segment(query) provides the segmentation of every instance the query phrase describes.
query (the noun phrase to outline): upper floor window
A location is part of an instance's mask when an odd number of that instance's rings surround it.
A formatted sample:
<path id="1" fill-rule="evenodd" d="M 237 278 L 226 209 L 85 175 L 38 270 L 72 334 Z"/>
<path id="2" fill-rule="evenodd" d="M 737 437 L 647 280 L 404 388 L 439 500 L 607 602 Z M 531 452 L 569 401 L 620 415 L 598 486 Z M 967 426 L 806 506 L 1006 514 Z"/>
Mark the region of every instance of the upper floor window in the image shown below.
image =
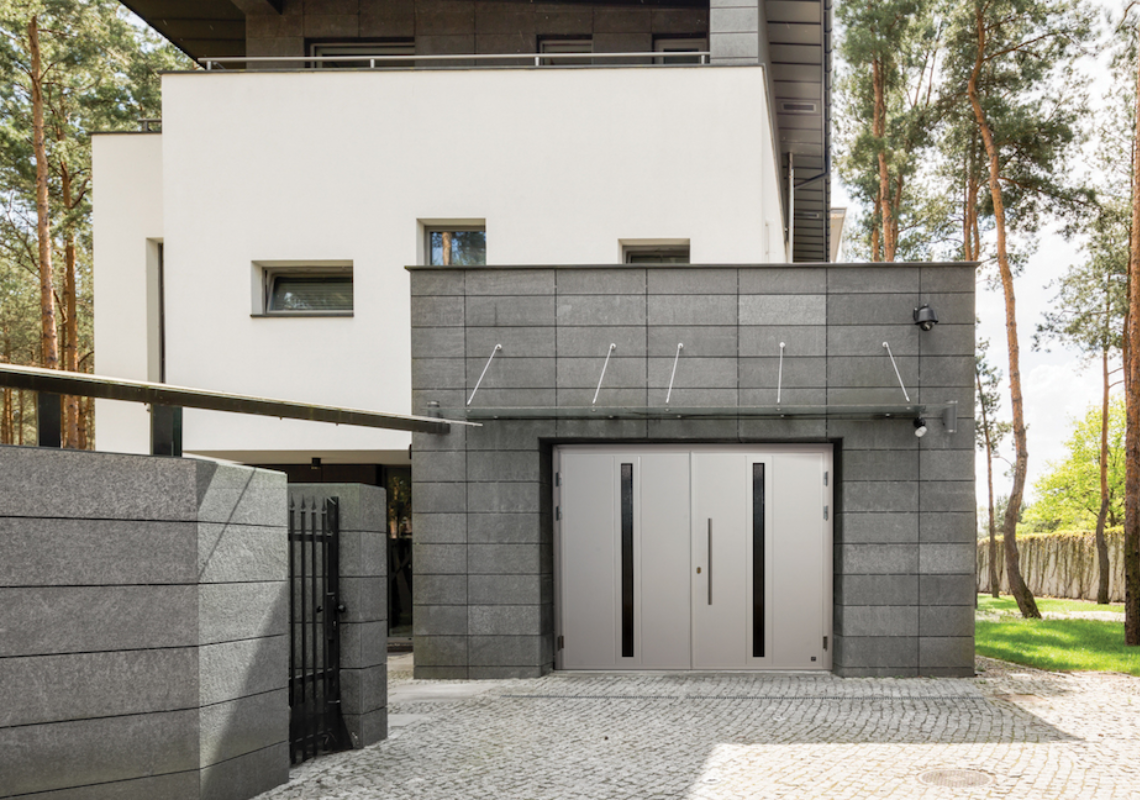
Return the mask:
<path id="1" fill-rule="evenodd" d="M 338 60 L 313 62 L 317 68 L 343 68 L 358 69 L 372 66 L 372 58 L 411 55 L 415 55 L 415 46 L 412 40 L 382 42 L 316 43 L 310 45 L 310 55 L 320 58 L 332 57 Z M 374 62 L 376 67 L 401 68 L 410 68 L 414 66 L 414 60 L 383 60 Z"/>
<path id="2" fill-rule="evenodd" d="M 428 264 L 438 266 L 469 266 L 486 264 L 486 228 L 470 226 L 446 226 L 448 227 L 426 228 Z"/>
<path id="3" fill-rule="evenodd" d="M 654 39 L 654 51 L 663 54 L 655 59 L 656 63 L 677 64 L 700 64 L 702 57 L 698 55 L 687 56 L 686 53 L 697 53 L 708 50 L 707 38 L 685 38 L 662 37 Z"/>
<path id="4" fill-rule="evenodd" d="M 539 52 L 545 54 L 574 54 L 589 53 L 593 51 L 591 38 L 584 36 L 575 38 L 544 38 L 539 41 Z M 563 58 L 552 57 L 542 59 L 543 65 L 559 65 L 563 66 L 588 65 L 591 60 L 582 58 Z"/>

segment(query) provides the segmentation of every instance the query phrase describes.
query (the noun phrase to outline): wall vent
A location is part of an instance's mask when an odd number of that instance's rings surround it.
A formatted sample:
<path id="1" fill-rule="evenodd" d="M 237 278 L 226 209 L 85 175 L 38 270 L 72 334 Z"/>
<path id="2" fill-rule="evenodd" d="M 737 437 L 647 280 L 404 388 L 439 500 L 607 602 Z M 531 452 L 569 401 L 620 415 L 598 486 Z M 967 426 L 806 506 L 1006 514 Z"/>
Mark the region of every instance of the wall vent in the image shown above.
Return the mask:
<path id="1" fill-rule="evenodd" d="M 819 107 L 817 103 L 800 101 L 800 102 L 784 101 L 780 103 L 780 109 L 783 113 L 800 114 L 814 114 L 819 112 Z"/>

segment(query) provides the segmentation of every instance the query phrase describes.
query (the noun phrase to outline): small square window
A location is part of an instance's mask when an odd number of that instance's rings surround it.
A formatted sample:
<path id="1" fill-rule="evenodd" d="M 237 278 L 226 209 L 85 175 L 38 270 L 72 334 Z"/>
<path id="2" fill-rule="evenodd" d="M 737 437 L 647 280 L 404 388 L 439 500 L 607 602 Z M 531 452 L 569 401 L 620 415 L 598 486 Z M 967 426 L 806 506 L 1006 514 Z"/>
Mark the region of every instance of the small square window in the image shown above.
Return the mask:
<path id="1" fill-rule="evenodd" d="M 353 275 L 351 267 L 290 266 L 285 267 L 277 266 L 267 267 L 262 265 L 262 295 L 261 314 L 272 315 L 351 316 L 354 310 Z"/>
<path id="2" fill-rule="evenodd" d="M 426 229 L 428 264 L 435 266 L 473 266 L 486 264 L 486 233 L 484 228 L 461 226 L 450 226 L 446 228 L 430 228 Z"/>

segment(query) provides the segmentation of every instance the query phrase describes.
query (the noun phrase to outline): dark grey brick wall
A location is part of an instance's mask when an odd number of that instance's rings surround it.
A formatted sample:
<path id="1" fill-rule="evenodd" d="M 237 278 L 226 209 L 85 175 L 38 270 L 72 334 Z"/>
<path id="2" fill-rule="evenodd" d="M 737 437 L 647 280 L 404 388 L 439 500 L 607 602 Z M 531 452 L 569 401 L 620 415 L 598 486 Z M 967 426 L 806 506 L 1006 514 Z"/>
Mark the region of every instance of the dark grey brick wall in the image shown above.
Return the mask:
<path id="1" fill-rule="evenodd" d="M 415 413 L 425 413 L 431 400 L 459 414 L 496 343 L 503 345 L 473 401 L 476 406 L 589 406 L 609 343 L 617 343 L 598 404 L 610 406 L 663 406 L 678 341 L 685 343 L 670 404 L 678 406 L 775 405 L 780 342 L 786 343 L 781 401 L 786 405 L 899 405 L 906 402 L 882 342 L 889 342 L 912 403 L 958 402 L 958 433 L 948 434 L 939 419 L 930 419 L 928 436 L 916 439 L 910 420 L 756 419 L 491 420 L 480 428 L 454 428 L 448 436 L 415 435 L 413 464 L 416 504 L 416 657 L 419 677 L 504 677 L 542 674 L 553 662 L 552 528 L 550 446 L 560 442 L 832 442 L 836 453 L 834 669 L 840 675 L 967 675 L 973 673 L 973 361 L 974 269 L 968 265 L 836 265 L 812 267 L 538 268 L 412 269 L 413 395 Z M 923 302 L 934 306 L 941 324 L 926 334 L 913 325 L 912 310 Z"/>
<path id="2" fill-rule="evenodd" d="M 303 56 L 307 41 L 394 40 L 414 39 L 417 54 L 428 55 L 489 53 L 536 53 L 540 38 L 591 37 L 595 53 L 651 52 L 655 36 L 705 36 L 710 26 L 708 9 L 652 8 L 608 5 L 502 2 L 466 0 L 285 0 L 283 13 L 248 14 L 246 20 L 247 56 Z"/>
<path id="3" fill-rule="evenodd" d="M 288 780 L 287 617 L 287 554 L 284 474 L 189 460 L 0 446 L 0 602 L 6 613 L 0 644 L 0 797 L 46 792 L 45 796 L 240 800 L 258 794 Z"/>

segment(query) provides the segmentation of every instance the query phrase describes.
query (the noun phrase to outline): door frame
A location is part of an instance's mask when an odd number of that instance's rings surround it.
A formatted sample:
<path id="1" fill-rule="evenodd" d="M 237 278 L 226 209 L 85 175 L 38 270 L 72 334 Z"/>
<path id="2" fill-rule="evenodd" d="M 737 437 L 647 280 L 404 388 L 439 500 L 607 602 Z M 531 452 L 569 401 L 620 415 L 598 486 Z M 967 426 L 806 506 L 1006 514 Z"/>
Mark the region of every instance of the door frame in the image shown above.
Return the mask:
<path id="1" fill-rule="evenodd" d="M 582 444 L 565 442 L 552 445 L 551 457 L 555 477 L 552 488 L 554 514 L 553 531 L 553 563 L 554 669 L 564 670 L 560 641 L 565 629 L 563 615 L 562 530 L 559 510 L 561 506 L 561 461 L 563 452 L 641 455 L 645 454 L 732 453 L 750 454 L 762 457 L 795 453 L 820 453 L 823 457 L 826 477 L 823 494 L 827 511 L 823 524 L 822 593 L 823 626 L 827 642 L 823 661 L 818 669 L 798 670 L 776 667 L 747 667 L 742 670 L 722 670 L 757 672 L 830 671 L 833 665 L 834 641 L 833 597 L 836 460 L 834 443 L 725 443 L 673 443 L 655 444 L 618 442 Z M 650 669 L 621 671 L 666 671 Z M 690 618 L 690 643 L 693 633 Z M 751 485 L 748 498 L 751 502 Z"/>

